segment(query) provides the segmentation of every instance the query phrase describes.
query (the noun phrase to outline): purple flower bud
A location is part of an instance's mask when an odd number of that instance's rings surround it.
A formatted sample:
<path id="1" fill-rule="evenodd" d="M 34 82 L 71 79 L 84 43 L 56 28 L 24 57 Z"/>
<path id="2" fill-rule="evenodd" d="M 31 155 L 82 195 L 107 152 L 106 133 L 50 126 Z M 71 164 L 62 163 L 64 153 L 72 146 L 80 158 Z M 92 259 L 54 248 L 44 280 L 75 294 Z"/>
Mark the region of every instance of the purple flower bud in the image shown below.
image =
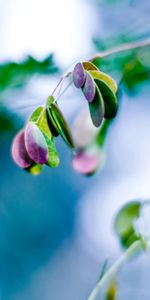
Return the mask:
<path id="1" fill-rule="evenodd" d="M 39 164 L 46 164 L 48 160 L 48 147 L 44 136 L 40 130 L 37 125 L 32 122 L 30 122 L 26 125 L 25 132 L 25 144 L 27 151 L 29 155 L 33 161 Z"/>
<path id="2" fill-rule="evenodd" d="M 12 157 L 16 164 L 22 168 L 27 168 L 31 166 L 32 162 L 31 158 L 29 156 L 25 147 L 24 132 L 22 129 L 15 137 L 13 141 L 11 153 L 12 153 Z"/>
<path id="3" fill-rule="evenodd" d="M 73 78 L 74 86 L 75 84 L 76 88 L 80 88 L 84 85 L 86 77 L 85 71 L 83 66 L 82 63 L 77 63 L 73 71 Z"/>

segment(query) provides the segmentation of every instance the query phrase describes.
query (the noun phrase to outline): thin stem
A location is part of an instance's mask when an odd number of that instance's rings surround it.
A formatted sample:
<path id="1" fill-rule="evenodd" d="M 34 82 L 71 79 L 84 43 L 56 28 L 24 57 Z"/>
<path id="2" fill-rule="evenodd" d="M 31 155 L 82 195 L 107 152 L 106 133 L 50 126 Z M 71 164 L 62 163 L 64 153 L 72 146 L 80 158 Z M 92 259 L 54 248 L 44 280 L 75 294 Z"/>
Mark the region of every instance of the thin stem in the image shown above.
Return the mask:
<path id="1" fill-rule="evenodd" d="M 90 59 L 90 61 L 92 61 L 97 58 L 104 58 L 112 55 L 118 53 L 130 50 L 137 49 L 150 46 L 150 38 L 147 39 L 142 41 L 140 41 L 132 42 L 121 45 L 116 47 L 109 50 L 101 51 L 103 52 L 98 52 L 95 56 Z"/>
<path id="2" fill-rule="evenodd" d="M 71 74 L 71 72 L 69 72 L 67 73 L 61 77 L 58 83 L 54 89 L 51 95 L 55 95 L 54 94 L 58 88 L 65 78 L 68 78 Z"/>
<path id="3" fill-rule="evenodd" d="M 97 284 L 93 290 L 88 298 L 88 300 L 96 300 L 97 297 L 100 291 L 100 290 L 104 285 L 106 283 L 112 279 L 119 269 L 123 264 L 125 262 L 135 254 L 136 254 L 141 250 L 143 249 L 143 244 L 141 240 L 137 240 L 126 250 L 105 274 Z"/>
<path id="4" fill-rule="evenodd" d="M 107 134 L 110 124 L 111 126 L 112 120 L 107 120 L 105 119 L 102 124 L 96 136 L 96 141 L 97 145 L 101 146 L 101 148 L 104 144 Z"/>
<path id="5" fill-rule="evenodd" d="M 62 96 L 68 89 L 72 84 L 73 81 L 70 81 L 68 84 L 57 98 L 56 100 L 60 100 L 58 99 L 62 97 Z"/>
<path id="6" fill-rule="evenodd" d="M 64 77 L 61 77 L 58 83 L 54 89 L 51 95 L 53 96 L 57 89 L 64 79 L 66 77 L 62 76 Z"/>

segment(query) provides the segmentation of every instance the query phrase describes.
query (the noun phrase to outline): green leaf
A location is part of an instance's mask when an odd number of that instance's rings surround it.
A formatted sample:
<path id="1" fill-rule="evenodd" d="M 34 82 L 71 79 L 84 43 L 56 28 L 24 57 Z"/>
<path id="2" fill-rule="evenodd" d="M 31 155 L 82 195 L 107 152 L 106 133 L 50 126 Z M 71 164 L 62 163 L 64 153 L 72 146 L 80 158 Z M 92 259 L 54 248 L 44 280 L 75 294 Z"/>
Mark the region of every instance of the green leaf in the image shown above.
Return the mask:
<path id="1" fill-rule="evenodd" d="M 48 148 L 48 162 L 47 164 L 51 167 L 57 167 L 59 164 L 59 157 L 54 144 L 53 137 L 51 131 L 49 127 L 47 116 L 47 111 L 42 107 L 38 107 L 33 113 L 29 119 L 36 123 L 39 128 L 42 132 L 45 138 Z M 49 97 L 48 100 L 51 104 L 53 101 L 53 97 Z"/>
<path id="2" fill-rule="evenodd" d="M 41 105 L 40 107 L 36 108 L 34 112 L 32 114 L 29 119 L 29 121 L 36 122 L 40 115 L 43 109 L 43 108 Z"/>
<path id="3" fill-rule="evenodd" d="M 48 162 L 47 164 L 51 167 L 56 167 L 58 166 L 60 161 L 59 162 L 59 157 L 55 147 L 54 140 L 53 142 L 53 137 L 48 123 L 47 114 L 46 110 L 44 109 L 40 116 L 38 121 L 37 124 L 38 126 L 41 130 L 45 137 L 48 148 L 48 152 L 49 154 L 48 158 Z"/>
<path id="4" fill-rule="evenodd" d="M 98 282 L 99 281 L 100 281 L 107 271 L 108 267 L 108 259 L 106 259 L 103 264 L 102 267 L 99 278 Z"/>
<path id="5" fill-rule="evenodd" d="M 54 137 L 58 137 L 59 136 L 59 132 L 58 131 L 54 126 L 51 119 L 51 115 L 49 114 L 51 114 L 49 109 L 46 110 L 47 116 L 48 125 L 49 127 L 51 132 Z"/>
<path id="6" fill-rule="evenodd" d="M 55 98 L 51 95 L 50 95 L 47 100 L 47 106 L 49 106 L 53 103 L 55 102 Z"/>
<path id="7" fill-rule="evenodd" d="M 98 127 L 101 125 L 105 112 L 104 101 L 102 95 L 97 86 L 96 84 L 96 92 L 93 102 L 89 103 L 89 108 L 92 121 L 95 126 Z"/>
<path id="8" fill-rule="evenodd" d="M 117 113 L 118 107 L 118 103 L 116 95 L 114 94 L 110 88 L 104 81 L 95 79 L 95 81 L 103 97 L 105 106 L 105 113 L 104 117 L 107 119 L 111 119 L 115 117 Z"/>
<path id="9" fill-rule="evenodd" d="M 147 84 L 150 77 L 150 54 L 149 47 L 144 47 L 141 52 L 141 49 L 130 49 L 127 51 L 112 55 L 107 57 L 94 59 L 94 63 L 99 67 L 97 68 L 103 69 L 104 72 L 109 73 L 116 76 L 121 79 L 121 83 L 127 88 L 130 94 L 134 94 L 138 92 L 140 87 L 142 87 L 143 83 Z M 131 42 L 136 41 L 136 36 L 126 36 L 121 34 L 120 36 L 100 40 L 99 38 L 94 40 L 95 45 L 98 51 L 108 50 L 114 47 L 122 45 Z"/>
<path id="10" fill-rule="evenodd" d="M 45 136 L 47 136 L 48 139 L 52 140 L 52 134 L 49 127 L 47 118 L 47 114 L 46 109 L 43 109 L 39 115 L 39 116 L 36 122 L 37 122 L 37 126 L 38 126 Z"/>
<path id="11" fill-rule="evenodd" d="M 96 65 L 92 64 L 94 63 L 87 61 L 82 63 L 85 70 L 88 71 L 92 70 L 99 71 L 99 70 Z"/>
<path id="12" fill-rule="evenodd" d="M 36 74 L 40 74 L 48 75 L 56 73 L 59 69 L 58 68 L 54 62 L 53 55 L 51 54 L 43 60 L 39 61 L 34 58 L 30 56 L 29 56 L 25 59 L 16 63 L 17 62 L 8 62 L 1 64 L 0 65 L 0 91 L 10 90 L 12 89 L 21 88 L 25 86 L 28 82 L 31 77 Z"/>
<path id="13" fill-rule="evenodd" d="M 51 103 L 50 107 L 49 105 L 48 107 L 47 105 L 48 115 L 54 127 L 59 133 L 63 139 L 67 144 L 70 148 L 74 148 L 74 143 L 71 132 L 67 123 L 65 119 L 57 105 L 55 103 Z"/>
<path id="14" fill-rule="evenodd" d="M 127 63 L 124 69 L 123 74 L 123 82 L 130 92 L 132 92 L 137 86 L 137 85 L 141 84 L 150 79 L 150 68 L 147 68 L 149 67 L 143 65 L 141 61 L 137 58 L 134 61 Z"/>
<path id="15" fill-rule="evenodd" d="M 31 121 L 35 123 L 36 123 L 36 124 L 42 132 L 45 135 L 50 139 L 52 139 L 52 136 L 48 123 L 46 109 L 43 107 L 41 106 L 39 107 L 34 111 L 29 119 Z"/>
<path id="16" fill-rule="evenodd" d="M 138 240 L 134 227 L 134 220 L 139 217 L 141 204 L 139 201 L 134 201 L 136 202 L 130 202 L 130 203 L 123 206 L 118 213 L 115 219 L 115 223 L 114 224 L 115 230 L 120 239 L 121 243 L 122 244 L 124 248 L 128 248 L 134 241 Z"/>
<path id="17" fill-rule="evenodd" d="M 47 136 L 45 136 L 46 141 L 47 143 L 49 156 L 47 165 L 53 168 L 57 167 L 59 164 L 60 163 L 59 156 L 56 150 L 55 145 L 53 141 L 47 138 Z"/>
<path id="18" fill-rule="evenodd" d="M 96 79 L 104 81 L 110 88 L 113 92 L 114 93 L 118 92 L 117 91 L 117 85 L 115 81 L 114 81 L 112 77 L 105 73 L 100 71 L 89 71 L 89 72 L 93 78 L 94 79 Z"/>
<path id="19" fill-rule="evenodd" d="M 53 125 L 53 123 L 51 119 L 51 112 L 49 108 L 52 103 L 54 103 L 55 99 L 53 96 L 49 96 L 47 100 L 47 107 L 46 111 L 47 115 L 47 119 L 50 130 L 51 131 L 53 136 L 55 137 L 59 136 L 59 132 L 58 131 Z"/>

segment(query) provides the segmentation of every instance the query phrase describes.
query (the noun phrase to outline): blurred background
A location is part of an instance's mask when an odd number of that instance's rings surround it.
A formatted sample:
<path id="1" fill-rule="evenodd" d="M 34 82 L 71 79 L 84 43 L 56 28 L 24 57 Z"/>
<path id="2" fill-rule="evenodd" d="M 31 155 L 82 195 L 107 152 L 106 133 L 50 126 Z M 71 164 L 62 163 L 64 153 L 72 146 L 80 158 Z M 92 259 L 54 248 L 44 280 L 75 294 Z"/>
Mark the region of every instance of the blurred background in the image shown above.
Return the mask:
<path id="1" fill-rule="evenodd" d="M 71 153 L 58 137 L 57 148 L 60 154 L 61 163 L 59 168 L 53 169 L 45 168 L 44 172 L 38 177 L 33 177 L 16 166 L 11 159 L 10 151 L 12 139 L 17 131 L 22 127 L 29 115 L 37 105 L 43 103 L 56 85 L 62 73 L 69 69 L 75 62 L 89 57 L 97 51 L 116 45 L 129 40 L 141 39 L 150 35 L 150 1 L 142 0 L 105 1 L 97 0 L 0 0 L 0 136 L 0 290 L 0 300 L 85 300 L 98 279 L 104 260 L 108 258 L 110 264 L 120 255 L 122 251 L 113 228 L 113 219 L 119 208 L 129 200 L 150 198 L 150 139 L 149 135 L 150 121 L 150 85 L 148 79 L 149 71 L 146 56 L 143 65 L 145 69 L 140 78 L 134 78 L 132 87 L 129 80 L 123 89 L 119 112 L 109 131 L 105 147 L 106 162 L 102 170 L 92 177 L 83 177 L 74 171 L 71 164 Z M 118 278 L 119 286 L 118 300 L 131 299 L 150 299 L 149 279 L 150 273 L 150 255 L 144 254 L 131 263 L 124 266 Z M 71 120 L 83 105 L 80 93 L 70 88 L 60 102 L 61 108 L 72 126 Z M 118 61 L 109 62 L 104 66 L 118 79 Z"/>

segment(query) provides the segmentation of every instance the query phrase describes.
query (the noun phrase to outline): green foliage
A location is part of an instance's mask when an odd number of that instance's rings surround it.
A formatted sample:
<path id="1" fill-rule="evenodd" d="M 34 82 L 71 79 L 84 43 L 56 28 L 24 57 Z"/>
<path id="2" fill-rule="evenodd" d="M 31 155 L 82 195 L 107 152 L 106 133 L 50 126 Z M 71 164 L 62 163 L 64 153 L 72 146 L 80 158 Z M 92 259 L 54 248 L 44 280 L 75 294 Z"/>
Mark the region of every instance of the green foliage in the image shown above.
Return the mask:
<path id="1" fill-rule="evenodd" d="M 96 144 L 100 146 L 101 147 L 103 146 L 106 138 L 109 127 L 111 125 L 112 121 L 113 120 L 109 120 L 105 119 L 103 122 L 101 127 L 99 131 L 96 136 Z"/>
<path id="2" fill-rule="evenodd" d="M 46 109 L 42 107 L 38 107 L 32 114 L 30 118 L 30 122 L 31 120 L 35 122 L 43 134 L 45 138 L 48 148 L 48 160 L 47 164 L 51 167 L 57 167 L 59 164 L 59 157 L 55 147 L 54 140 L 51 131 L 49 127 L 48 120 L 47 116 Z"/>
<path id="3" fill-rule="evenodd" d="M 48 160 L 47 165 L 53 168 L 59 167 L 58 166 L 60 162 L 59 157 L 59 156 L 56 150 L 55 145 L 53 140 L 50 140 L 45 134 L 45 138 L 47 143 L 49 156 L 48 155 Z"/>
<path id="4" fill-rule="evenodd" d="M 107 119 L 111 119 L 115 117 L 117 113 L 118 108 L 118 104 L 116 95 L 115 94 L 111 89 L 104 81 L 95 79 L 95 81 L 98 87 L 101 92 L 104 102 L 105 110 L 104 117 Z"/>
<path id="5" fill-rule="evenodd" d="M 38 119 L 40 115 L 43 110 L 43 107 L 41 106 L 37 108 L 36 108 L 34 112 L 32 114 L 29 119 L 29 121 L 36 122 L 37 122 L 37 118 Z"/>
<path id="6" fill-rule="evenodd" d="M 44 108 L 42 108 L 41 113 L 40 113 L 38 118 L 37 119 L 36 123 L 37 125 L 45 136 L 48 138 L 46 139 L 52 140 L 52 134 L 49 127 L 47 117 L 46 109 Z"/>
<path id="7" fill-rule="evenodd" d="M 134 91 L 134 88 L 138 85 L 143 83 L 150 79 L 150 67 L 144 65 L 141 59 L 137 57 L 137 58 L 132 60 L 132 62 L 129 62 L 125 65 L 123 73 L 123 81 L 125 85 L 130 91 L 130 92 Z"/>
<path id="8" fill-rule="evenodd" d="M 10 132 L 15 132 L 19 129 L 20 129 L 23 124 L 22 120 L 19 117 L 19 116 L 12 112 L 8 110 L 5 106 L 1 104 L 0 107 L 0 133 L 1 135 L 6 133 L 7 132 L 12 133 Z"/>
<path id="9" fill-rule="evenodd" d="M 93 102 L 89 103 L 89 108 L 91 117 L 93 124 L 97 127 L 99 127 L 102 122 L 105 112 L 105 110 L 103 98 L 101 93 L 97 86 L 96 87 L 96 92 Z"/>
<path id="10" fill-rule="evenodd" d="M 91 62 L 87 61 L 86 61 L 82 63 L 85 70 L 88 71 L 99 71 L 99 70 L 96 66 L 96 65 Z"/>
<path id="11" fill-rule="evenodd" d="M 52 124 L 56 131 L 57 132 L 60 134 L 63 139 L 67 144 L 70 148 L 74 148 L 74 142 L 68 125 L 64 117 L 59 108 L 55 103 L 50 103 L 52 104 L 47 103 L 47 109 L 48 115 Z"/>
<path id="12" fill-rule="evenodd" d="M 147 82 L 150 78 L 150 54 L 149 47 L 146 47 L 142 49 L 132 49 L 127 51 L 114 54 L 110 56 L 99 59 L 95 59 L 94 62 L 100 69 L 107 73 L 114 74 L 119 80 L 122 86 L 124 86 L 131 94 L 136 92 L 138 87 L 142 84 Z M 104 51 L 124 44 L 131 41 L 133 42 L 135 39 L 124 36 L 120 36 L 116 38 L 109 38 L 105 40 L 94 39 L 94 43 L 98 51 Z"/>
<path id="13" fill-rule="evenodd" d="M 59 71 L 58 67 L 54 65 L 53 55 L 51 54 L 45 59 L 41 61 L 39 61 L 33 57 L 29 56 L 24 60 L 19 62 L 8 62 L 0 64 L 0 93 L 1 93 L 9 89 L 21 88 L 25 86 L 25 85 L 32 76 L 37 74 L 38 75 L 51 75 L 56 73 Z"/>
<path id="14" fill-rule="evenodd" d="M 43 169 L 43 165 L 46 164 L 53 168 L 59 166 L 59 157 L 55 147 L 54 140 L 52 134 L 48 125 L 46 109 L 43 107 L 38 107 L 31 115 L 27 124 L 24 130 L 17 134 L 13 141 L 12 150 L 12 156 L 17 165 L 24 169 L 33 175 L 39 175 Z"/>
<path id="15" fill-rule="evenodd" d="M 113 92 L 114 93 L 118 92 L 117 91 L 117 85 L 115 81 L 114 81 L 112 77 L 111 77 L 107 74 L 103 72 L 99 71 L 92 71 L 94 70 L 90 71 L 89 72 L 93 78 L 94 79 L 101 80 L 105 82 L 110 88 Z"/>
<path id="16" fill-rule="evenodd" d="M 102 279 L 106 272 L 108 268 L 108 259 L 106 259 L 103 264 L 102 267 L 99 278 L 98 282 L 99 281 Z"/>
<path id="17" fill-rule="evenodd" d="M 139 239 L 136 234 L 134 226 L 134 222 L 136 218 L 138 218 L 140 214 L 140 211 L 141 203 L 138 201 L 134 202 L 131 202 L 122 207 L 118 213 L 115 219 L 115 225 L 114 223 L 116 233 L 119 237 L 121 243 L 124 248 L 128 248 L 133 242 Z"/>

